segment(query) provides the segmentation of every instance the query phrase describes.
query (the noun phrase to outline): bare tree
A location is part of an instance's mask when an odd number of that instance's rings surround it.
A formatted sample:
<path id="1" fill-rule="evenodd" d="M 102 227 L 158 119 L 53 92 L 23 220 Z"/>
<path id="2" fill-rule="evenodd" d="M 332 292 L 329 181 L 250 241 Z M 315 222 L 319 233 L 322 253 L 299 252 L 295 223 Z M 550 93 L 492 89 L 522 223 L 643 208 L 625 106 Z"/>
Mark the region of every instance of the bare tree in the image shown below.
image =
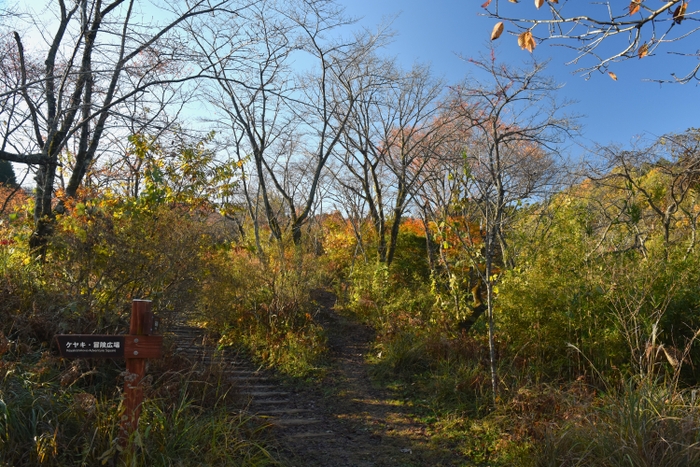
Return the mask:
<path id="1" fill-rule="evenodd" d="M 164 112 L 171 100 L 177 99 L 183 84 L 199 76 L 201 70 L 193 69 L 182 44 L 189 39 L 183 35 L 183 24 L 215 14 L 236 15 L 236 8 L 231 0 L 205 0 L 148 5 L 134 0 L 82 0 L 71 2 L 56 0 L 45 13 L 20 16 L 24 21 L 15 32 L 3 31 L 2 46 L 12 57 L 2 62 L 0 89 L 0 108 L 3 112 L 3 125 L 0 131 L 0 159 L 37 166 L 34 215 L 35 229 L 30 245 L 42 248 L 51 232 L 53 199 L 58 167 L 62 166 L 68 180 L 65 184 L 65 196 L 74 197 L 85 178 L 86 172 L 105 148 L 105 141 L 151 127 Z M 70 157 L 61 156 L 70 149 Z"/>
<path id="2" fill-rule="evenodd" d="M 211 121 L 218 125 L 219 133 L 227 136 L 226 143 L 233 151 L 233 155 L 243 164 L 250 156 L 255 168 L 248 173 L 244 188 L 248 211 L 254 221 L 257 246 L 260 250 L 258 200 L 262 201 L 264 214 L 274 237 L 280 240 L 282 232 L 269 190 L 270 182 L 264 163 L 287 130 L 294 123 L 283 111 L 286 107 L 286 100 L 293 91 L 294 84 L 291 78 L 290 56 L 296 47 L 296 35 L 293 24 L 278 9 L 278 5 L 272 1 L 264 1 L 257 4 L 237 18 L 216 18 L 204 25 L 204 31 L 191 31 L 199 50 L 193 53 L 200 54 L 213 79 L 205 91 L 207 99 L 219 112 L 219 119 Z"/>
<path id="3" fill-rule="evenodd" d="M 414 66 L 410 71 L 401 71 L 390 61 L 373 60 L 370 64 L 363 83 L 365 87 L 364 97 L 359 100 L 348 124 L 342 141 L 343 149 L 339 154 L 346 168 L 347 181 L 339 180 L 347 188 L 354 186 L 358 188 L 357 193 L 367 204 L 378 240 L 377 252 L 379 261 L 391 264 L 396 250 L 400 224 L 416 193 L 419 189 L 421 174 L 433 156 L 437 132 L 438 99 L 444 87 L 443 83 L 433 77 L 426 66 Z"/>
<path id="4" fill-rule="evenodd" d="M 217 85 L 206 90 L 210 100 L 219 111 L 218 125 L 236 144 L 238 156 L 242 162 L 249 155 L 253 165 L 245 192 L 249 212 L 255 223 L 257 233 L 259 221 L 257 202 L 261 201 L 264 215 L 274 238 L 281 241 L 284 230 L 290 229 L 295 243 L 300 243 L 302 228 L 312 214 L 324 168 L 338 141 L 357 97 L 342 101 L 338 99 L 349 95 L 345 91 L 358 77 L 359 64 L 377 45 L 381 35 L 358 35 L 346 41 L 332 35 L 341 27 L 351 23 L 334 3 L 327 1 L 278 2 L 271 0 L 260 2 L 246 12 L 250 16 L 242 27 L 234 20 L 227 24 L 213 22 L 206 26 L 206 33 L 197 39 L 200 51 L 206 53 L 207 66 Z M 281 202 L 281 209 L 275 209 L 275 198 Z"/>
<path id="5" fill-rule="evenodd" d="M 492 386 L 495 398 L 498 390 L 494 341 L 494 292 L 498 270 L 508 266 L 506 235 L 521 202 L 545 197 L 553 185 L 557 174 L 556 157 L 559 145 L 567 134 L 574 129 L 572 120 L 560 114 L 563 107 L 555 102 L 553 95 L 559 87 L 542 75 L 544 64 L 534 64 L 531 68 L 522 70 L 501 66 L 492 59 L 472 62 L 481 70 L 488 73 L 492 82 L 487 84 L 471 81 L 454 88 L 453 111 L 461 113 L 468 138 L 463 143 L 464 168 L 460 175 L 459 203 L 456 207 L 457 221 L 464 224 L 453 226 L 463 250 L 485 288 L 485 297 L 481 297 L 481 286 L 475 289 L 475 302 L 486 304 L 478 311 L 487 313 L 488 323 Z M 474 225 L 480 226 L 478 235 L 472 234 Z"/>
<path id="6" fill-rule="evenodd" d="M 418 207 L 424 226 L 426 238 L 426 252 L 436 290 L 449 290 L 449 295 L 454 307 L 454 314 L 459 320 L 464 319 L 469 312 L 465 303 L 468 292 L 464 291 L 461 283 L 463 279 L 453 268 L 448 254 L 449 246 L 445 249 L 445 242 L 449 237 L 450 222 L 455 214 L 456 204 L 458 204 L 461 184 L 459 174 L 464 172 L 464 145 L 471 137 L 471 127 L 463 121 L 464 112 L 443 104 L 440 118 L 435 124 L 439 126 L 434 136 L 435 143 L 430 145 L 433 154 L 421 173 L 419 187 L 415 197 L 415 203 Z"/>
<path id="7" fill-rule="evenodd" d="M 536 11 L 531 5 L 512 5 L 513 1 L 489 0 L 483 4 L 487 16 L 501 21 L 494 26 L 492 39 L 498 38 L 504 30 L 504 21 L 515 27 L 519 45 L 531 51 L 541 42 L 548 41 L 573 49 L 574 57 L 569 63 L 581 66 L 576 71 L 588 77 L 595 72 L 607 72 L 616 80 L 616 75 L 611 69 L 615 63 L 632 58 L 644 58 L 679 42 L 693 40 L 691 36 L 697 31 L 698 10 L 689 9 L 689 2 L 685 0 L 672 0 L 664 2 L 656 2 L 641 0 L 631 0 L 627 2 L 587 2 L 535 0 Z M 681 77 L 672 72 L 673 81 L 684 83 L 699 79 L 700 65 L 695 65 Z M 698 53 L 692 45 L 690 50 L 669 53 L 691 57 L 697 62 Z M 522 10 L 526 7 L 531 10 L 518 16 L 514 9 Z"/>
<path id="8" fill-rule="evenodd" d="M 351 205 L 362 208 L 350 217 L 354 220 L 353 225 L 357 234 L 361 232 L 359 226 L 364 220 L 364 211 L 367 209 L 378 238 L 377 252 L 380 261 L 386 261 L 386 240 L 385 191 L 391 175 L 383 160 L 387 148 L 380 147 L 381 128 L 378 124 L 381 120 L 379 111 L 385 90 L 395 78 L 395 64 L 391 61 L 371 56 L 360 65 L 366 70 L 349 90 L 354 95 L 361 95 L 361 99 L 356 99 L 356 103 L 344 130 L 340 145 L 336 152 L 336 159 L 339 164 L 334 173 L 339 193 L 345 193 L 346 199 L 351 200 Z M 362 238 L 358 235 L 358 241 L 363 244 Z"/>

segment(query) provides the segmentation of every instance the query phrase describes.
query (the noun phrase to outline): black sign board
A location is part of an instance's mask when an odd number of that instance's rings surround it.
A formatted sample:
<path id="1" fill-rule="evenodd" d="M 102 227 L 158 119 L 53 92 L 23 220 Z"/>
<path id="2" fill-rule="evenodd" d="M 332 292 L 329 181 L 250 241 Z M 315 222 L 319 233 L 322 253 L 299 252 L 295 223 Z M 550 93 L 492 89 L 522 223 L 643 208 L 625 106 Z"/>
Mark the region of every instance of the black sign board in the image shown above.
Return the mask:
<path id="1" fill-rule="evenodd" d="M 61 356 L 65 358 L 124 358 L 125 336 L 111 335 L 67 334 L 69 335 L 57 335 L 56 337 Z"/>

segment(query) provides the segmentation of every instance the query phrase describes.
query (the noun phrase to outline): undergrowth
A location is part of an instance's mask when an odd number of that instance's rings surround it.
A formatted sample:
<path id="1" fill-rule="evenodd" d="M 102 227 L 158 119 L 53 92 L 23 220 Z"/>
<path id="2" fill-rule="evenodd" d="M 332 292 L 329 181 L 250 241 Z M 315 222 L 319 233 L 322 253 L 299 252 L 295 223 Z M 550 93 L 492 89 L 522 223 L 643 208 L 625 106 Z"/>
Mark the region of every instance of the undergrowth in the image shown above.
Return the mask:
<path id="1" fill-rule="evenodd" d="M 547 356 L 546 347 L 537 340 L 540 330 L 519 329 L 518 339 L 529 339 L 525 345 L 511 339 L 514 334 L 502 330 L 496 334 L 496 353 L 498 361 L 499 392 L 494 402 L 490 382 L 488 342 L 484 322 L 477 321 L 468 333 L 462 332 L 444 312 L 428 300 L 429 292 L 412 280 L 403 281 L 383 265 L 360 270 L 360 278 L 347 295 L 346 312 L 375 327 L 377 338 L 367 359 L 377 380 L 394 391 L 425 423 L 432 443 L 460 454 L 467 466 L 630 466 L 700 466 L 700 407 L 693 385 L 684 390 L 678 379 L 690 350 L 677 357 L 677 364 L 669 355 L 671 346 L 663 347 L 652 332 L 646 342 L 638 338 L 643 352 L 630 351 L 631 359 L 643 354 L 643 366 L 633 364 L 599 368 L 573 345 L 567 353 Z M 619 352 L 613 356 L 619 363 L 624 353 Z M 510 304 L 518 304 L 517 296 L 512 295 Z M 608 340 L 621 338 L 609 335 Z"/>
<path id="2" fill-rule="evenodd" d="M 266 263 L 245 251 L 232 249 L 209 259 L 211 279 L 204 285 L 205 290 L 201 304 L 204 312 L 200 314 L 202 322 L 211 330 L 221 335 L 220 346 L 240 346 L 264 366 L 274 368 L 285 375 L 295 378 L 310 379 L 318 378 L 323 372 L 323 360 L 326 350 L 326 339 L 324 331 L 317 321 L 317 308 L 312 303 L 310 291 L 323 281 L 315 265 L 313 256 L 293 252 L 283 257 L 269 257 Z"/>
<path id="3" fill-rule="evenodd" d="M 133 434 L 131 442 L 134 447 L 128 457 L 117 443 L 121 408 L 120 404 L 121 368 L 115 362 L 76 360 L 70 362 L 51 356 L 50 352 L 37 352 L 12 341 L 6 341 L 6 351 L 0 362 L 0 465 L 17 466 L 89 466 L 100 465 L 161 466 L 231 465 L 259 466 L 276 464 L 273 457 L 266 449 L 263 427 L 240 413 L 234 386 L 226 383 L 219 369 L 212 367 L 204 371 L 193 371 L 187 362 L 172 358 L 163 359 L 149 369 L 149 381 L 138 431 Z"/>
<path id="4" fill-rule="evenodd" d="M 630 380 L 623 387 L 610 390 L 596 399 L 593 404 L 580 411 L 578 419 L 560 421 L 549 429 L 538 451 L 535 465 L 544 467 L 567 465 L 592 465 L 604 467 L 631 466 L 678 467 L 700 465 L 700 407 L 689 393 L 679 393 L 658 382 Z"/>

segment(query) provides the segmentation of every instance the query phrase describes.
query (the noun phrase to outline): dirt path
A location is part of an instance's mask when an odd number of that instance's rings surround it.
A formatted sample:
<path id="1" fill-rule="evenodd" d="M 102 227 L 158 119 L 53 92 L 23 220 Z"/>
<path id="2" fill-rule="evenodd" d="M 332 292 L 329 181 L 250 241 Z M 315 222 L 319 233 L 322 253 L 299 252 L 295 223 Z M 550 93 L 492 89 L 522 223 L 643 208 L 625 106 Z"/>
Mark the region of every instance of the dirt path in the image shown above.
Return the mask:
<path id="1" fill-rule="evenodd" d="M 256 368 L 249 359 L 236 353 L 216 353 L 214 344 L 206 338 L 204 329 L 183 325 L 172 329 L 178 343 L 175 352 L 200 365 L 221 365 L 228 381 L 234 384 L 242 404 L 240 410 L 252 416 L 271 428 L 271 446 L 275 455 L 285 467 L 390 467 L 448 466 L 471 465 L 443 447 L 434 446 L 425 427 L 397 395 L 374 385 L 365 358 L 374 337 L 372 329 L 334 312 L 335 296 L 329 292 L 317 291 L 314 298 L 319 307 L 318 320 L 327 331 L 329 350 L 329 369 L 321 383 L 286 386 L 271 372 Z"/>
<path id="2" fill-rule="evenodd" d="M 320 308 L 319 320 L 327 331 L 331 362 L 331 368 L 320 385 L 310 389 L 298 390 L 290 395 L 289 403 L 302 410 L 309 410 L 317 422 L 311 431 L 308 426 L 286 427 L 280 431 L 281 454 L 287 465 L 297 467 L 318 466 L 329 467 L 432 466 L 465 465 L 448 451 L 431 447 L 429 437 L 424 426 L 410 413 L 410 409 L 388 391 L 374 386 L 368 372 L 368 365 L 364 358 L 372 341 L 373 333 L 371 329 L 337 314 L 332 308 L 336 298 L 328 292 L 317 292 L 314 297 Z"/>

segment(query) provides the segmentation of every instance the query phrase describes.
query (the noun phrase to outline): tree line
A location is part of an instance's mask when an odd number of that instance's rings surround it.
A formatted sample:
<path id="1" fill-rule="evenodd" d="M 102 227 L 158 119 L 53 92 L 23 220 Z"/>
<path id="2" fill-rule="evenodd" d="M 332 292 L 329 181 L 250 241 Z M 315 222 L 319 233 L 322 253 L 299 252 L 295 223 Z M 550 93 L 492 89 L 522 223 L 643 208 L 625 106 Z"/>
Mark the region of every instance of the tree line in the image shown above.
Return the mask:
<path id="1" fill-rule="evenodd" d="M 476 64 L 491 74 L 495 84 L 466 83 L 448 87 L 422 65 L 406 70 L 381 54 L 381 48 L 391 34 L 386 28 L 373 32 L 358 29 L 337 4 L 329 1 L 263 2 L 204 1 L 163 5 L 120 0 L 109 2 L 83 0 L 75 3 L 53 2 L 44 12 L 8 8 L 2 18 L 1 108 L 5 123 L 1 131 L 0 159 L 26 165 L 35 178 L 34 231 L 30 244 L 40 250 L 50 235 L 53 215 L 62 212 L 66 199 L 80 198 L 80 189 L 89 184 L 110 185 L 125 195 L 140 196 L 145 172 L 167 174 L 162 165 L 170 160 L 185 173 L 196 161 L 175 161 L 188 148 L 199 147 L 200 172 L 179 183 L 218 185 L 207 195 L 236 221 L 243 216 L 253 219 L 257 237 L 263 224 L 278 241 L 287 229 L 298 244 L 302 229 L 324 198 L 341 203 L 357 220 L 369 215 L 380 238 L 378 260 L 392 263 L 400 221 L 420 196 L 431 204 L 427 189 L 445 172 L 464 162 L 464 151 L 478 133 L 501 132 L 508 125 L 519 127 L 528 124 L 498 109 L 515 105 L 506 88 L 513 81 L 522 93 L 542 93 L 539 67 L 527 72 L 505 70 L 501 78 L 494 62 Z M 543 147 L 548 138 L 534 132 L 546 132 L 558 125 L 567 132 L 569 123 L 543 120 L 544 127 L 498 135 L 491 146 L 500 148 L 530 141 Z"/>

